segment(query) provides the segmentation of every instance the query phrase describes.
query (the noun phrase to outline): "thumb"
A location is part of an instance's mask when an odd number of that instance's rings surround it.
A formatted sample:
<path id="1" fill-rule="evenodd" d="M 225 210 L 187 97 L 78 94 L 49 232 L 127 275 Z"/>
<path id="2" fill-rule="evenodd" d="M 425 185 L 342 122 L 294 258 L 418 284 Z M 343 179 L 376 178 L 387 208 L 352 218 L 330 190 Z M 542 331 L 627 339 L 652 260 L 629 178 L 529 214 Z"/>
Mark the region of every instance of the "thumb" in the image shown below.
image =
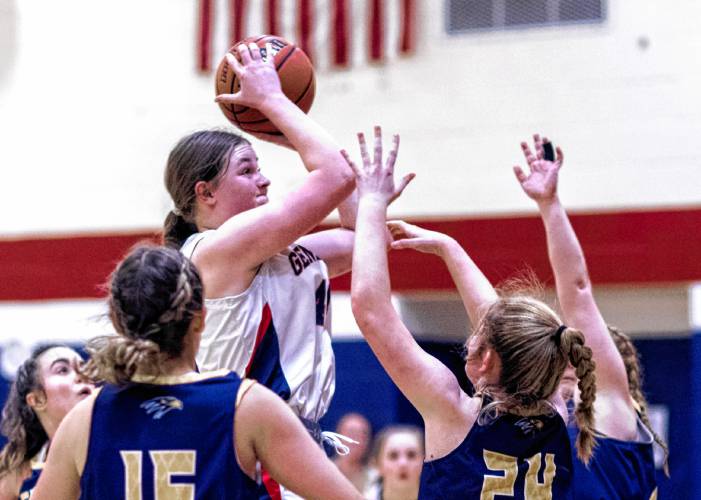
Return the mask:
<path id="1" fill-rule="evenodd" d="M 528 177 L 525 174 L 520 166 L 515 166 L 514 165 L 513 170 L 519 182 L 522 184 L 526 181 Z"/>

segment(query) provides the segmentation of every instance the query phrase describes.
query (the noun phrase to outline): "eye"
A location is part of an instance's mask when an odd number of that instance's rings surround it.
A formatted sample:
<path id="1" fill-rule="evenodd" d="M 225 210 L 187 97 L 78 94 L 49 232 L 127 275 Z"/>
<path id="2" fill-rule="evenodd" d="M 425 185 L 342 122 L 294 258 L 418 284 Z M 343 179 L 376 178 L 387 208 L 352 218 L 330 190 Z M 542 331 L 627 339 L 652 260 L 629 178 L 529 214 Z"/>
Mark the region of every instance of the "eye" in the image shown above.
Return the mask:
<path id="1" fill-rule="evenodd" d="M 393 451 L 388 454 L 388 459 L 393 460 L 397 460 L 398 458 L 398 453 L 395 451 Z"/>
<path id="2" fill-rule="evenodd" d="M 411 451 L 407 452 L 407 458 L 411 460 L 415 459 L 417 457 L 417 453 L 414 451 Z"/>

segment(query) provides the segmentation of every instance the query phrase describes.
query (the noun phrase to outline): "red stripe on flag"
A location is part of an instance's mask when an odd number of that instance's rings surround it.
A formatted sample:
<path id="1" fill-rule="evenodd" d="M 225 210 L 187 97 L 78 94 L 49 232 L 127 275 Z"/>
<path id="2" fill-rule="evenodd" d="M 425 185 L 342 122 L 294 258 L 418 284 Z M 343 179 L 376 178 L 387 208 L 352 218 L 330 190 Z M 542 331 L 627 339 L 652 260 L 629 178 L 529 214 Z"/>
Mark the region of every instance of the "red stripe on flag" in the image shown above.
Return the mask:
<path id="1" fill-rule="evenodd" d="M 382 61 L 384 55 L 383 52 L 383 37 L 384 23 L 383 0 L 372 0 L 371 4 L 370 21 L 370 59 L 373 61 Z"/>
<path id="2" fill-rule="evenodd" d="M 313 62 L 314 59 L 312 49 L 312 33 L 314 16 L 312 2 L 311 0 L 299 0 L 299 8 L 298 17 L 299 21 L 298 40 L 298 45 Z"/>
<path id="3" fill-rule="evenodd" d="M 347 66 L 349 63 L 349 50 L 350 46 L 349 33 L 349 19 L 347 11 L 347 4 L 345 0 L 335 0 L 333 6 L 332 24 L 333 40 L 333 64 L 339 66 Z"/>
<path id="4" fill-rule="evenodd" d="M 267 22 L 268 34 L 273 35 L 279 35 L 278 16 L 278 4 L 277 0 L 267 0 Z"/>
<path id="5" fill-rule="evenodd" d="M 245 376 L 248 376 L 252 367 L 252 364 L 256 354 L 258 348 L 270 325 L 271 321 L 271 312 L 268 304 L 266 303 L 263 308 L 261 321 L 258 328 L 255 342 L 253 350 L 247 366 L 245 370 Z"/>
<path id="6" fill-rule="evenodd" d="M 211 70 L 211 55 L 212 35 L 213 17 L 214 7 L 213 0 L 199 0 L 198 16 L 199 18 L 198 29 L 197 66 L 200 71 L 206 72 Z"/>
<path id="7" fill-rule="evenodd" d="M 239 41 L 243 40 L 244 36 L 246 12 L 246 0 L 229 0 L 230 18 L 229 30 L 230 44 L 232 47 Z"/>
<path id="8" fill-rule="evenodd" d="M 403 0 L 401 4 L 401 28 L 400 53 L 406 54 L 412 52 L 415 47 L 415 9 L 416 5 L 414 0 Z"/>

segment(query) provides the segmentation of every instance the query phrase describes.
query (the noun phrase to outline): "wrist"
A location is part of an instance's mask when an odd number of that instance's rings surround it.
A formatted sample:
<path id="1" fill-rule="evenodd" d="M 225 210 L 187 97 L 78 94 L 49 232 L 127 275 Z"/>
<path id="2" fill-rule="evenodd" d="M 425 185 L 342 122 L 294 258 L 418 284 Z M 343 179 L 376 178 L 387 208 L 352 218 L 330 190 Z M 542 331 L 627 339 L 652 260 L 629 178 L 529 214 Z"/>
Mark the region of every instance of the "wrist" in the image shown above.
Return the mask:
<path id="1" fill-rule="evenodd" d="M 276 110 L 278 110 L 283 106 L 293 104 L 281 91 L 266 95 L 264 99 L 258 107 L 258 110 L 269 118 L 271 114 L 275 114 Z"/>
<path id="2" fill-rule="evenodd" d="M 560 203 L 558 196 L 556 194 L 551 197 L 536 200 L 537 205 L 540 211 L 549 210 L 549 209 L 559 207 Z"/>

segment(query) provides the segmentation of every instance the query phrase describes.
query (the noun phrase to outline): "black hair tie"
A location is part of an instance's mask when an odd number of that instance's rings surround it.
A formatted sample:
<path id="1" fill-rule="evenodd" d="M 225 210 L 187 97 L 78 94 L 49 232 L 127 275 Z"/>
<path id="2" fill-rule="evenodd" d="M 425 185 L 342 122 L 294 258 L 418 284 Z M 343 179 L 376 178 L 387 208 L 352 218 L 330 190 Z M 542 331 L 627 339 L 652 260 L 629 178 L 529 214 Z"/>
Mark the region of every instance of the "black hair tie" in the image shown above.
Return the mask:
<path id="1" fill-rule="evenodd" d="M 555 342 L 558 346 L 560 345 L 562 333 L 568 328 L 567 326 L 563 324 L 564 325 L 560 325 L 553 336 L 553 338 Z"/>

